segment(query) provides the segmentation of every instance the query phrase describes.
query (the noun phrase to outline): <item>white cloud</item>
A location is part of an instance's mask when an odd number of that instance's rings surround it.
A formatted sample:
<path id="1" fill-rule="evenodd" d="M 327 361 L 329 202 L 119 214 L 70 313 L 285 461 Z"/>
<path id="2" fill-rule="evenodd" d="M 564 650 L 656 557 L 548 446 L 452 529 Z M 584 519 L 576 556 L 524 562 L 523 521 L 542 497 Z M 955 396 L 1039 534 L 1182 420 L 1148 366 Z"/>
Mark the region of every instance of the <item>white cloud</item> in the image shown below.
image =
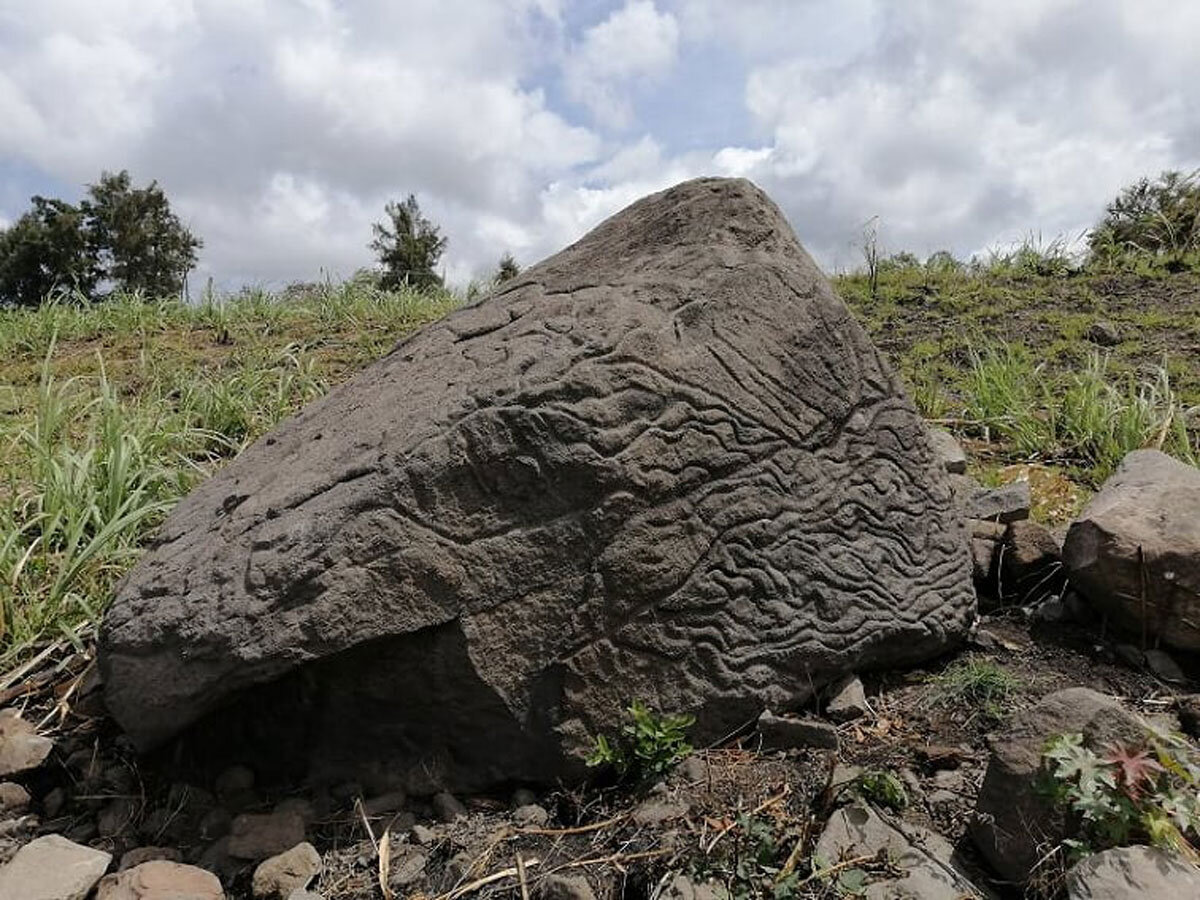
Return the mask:
<path id="1" fill-rule="evenodd" d="M 159 179 L 184 219 L 205 241 L 200 274 L 232 286 L 347 274 L 370 261 L 370 228 L 388 201 L 413 193 L 450 239 L 445 269 L 456 280 L 482 272 L 510 249 L 525 265 L 577 238 L 584 230 L 643 194 L 700 173 L 751 176 L 776 198 L 813 254 L 829 266 L 855 264 L 862 223 L 878 215 L 887 248 L 928 252 L 947 245 L 961 254 L 1039 230 L 1047 238 L 1078 233 L 1122 185 L 1163 168 L 1200 166 L 1199 54 L 1200 5 L 1164 0 L 1020 0 L 1003 6 L 956 0 L 738 0 L 603 0 L 584 6 L 553 0 L 295 0 L 286 4 L 261 0 L 0 0 L 0 203 L 11 220 L 29 193 L 80 188 L 104 169 L 128 168 L 138 182 Z"/>
<path id="2" fill-rule="evenodd" d="M 659 12 L 652 0 L 628 0 L 625 5 L 603 21 L 587 30 L 578 46 L 572 49 L 564 67 L 565 83 L 570 96 L 587 107 L 600 123 L 615 128 L 628 127 L 635 111 L 627 93 L 633 80 L 659 76 L 668 71 L 676 60 L 680 30 L 673 15 Z"/>

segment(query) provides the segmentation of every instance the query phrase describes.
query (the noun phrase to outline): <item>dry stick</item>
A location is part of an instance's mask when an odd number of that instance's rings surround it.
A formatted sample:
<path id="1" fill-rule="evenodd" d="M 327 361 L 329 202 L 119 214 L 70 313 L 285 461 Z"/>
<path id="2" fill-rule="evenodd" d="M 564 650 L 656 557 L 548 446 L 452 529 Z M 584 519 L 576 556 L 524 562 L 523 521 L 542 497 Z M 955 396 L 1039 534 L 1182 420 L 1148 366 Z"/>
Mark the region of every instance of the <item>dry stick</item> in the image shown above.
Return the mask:
<path id="1" fill-rule="evenodd" d="M 381 891 L 385 900 L 394 900 L 394 893 L 389 886 L 390 876 L 390 826 L 382 834 L 377 848 L 378 860 L 378 879 Z"/>
<path id="2" fill-rule="evenodd" d="M 453 900 L 500 880 L 519 875 L 515 867 L 502 870 L 457 888 L 441 896 L 436 900 Z M 538 866 L 541 861 L 535 858 L 523 861 L 523 866 L 526 870 Z"/>
<path id="3" fill-rule="evenodd" d="M 818 878 L 824 878 L 836 872 L 859 865 L 859 864 L 872 861 L 876 859 L 876 854 L 866 855 L 843 861 L 827 868 L 815 871 L 805 878 L 798 881 L 795 886 L 799 887 L 808 883 Z"/>
<path id="4" fill-rule="evenodd" d="M 642 859 L 654 858 L 666 855 L 674 851 L 668 849 L 658 849 L 660 850 L 638 852 L 630 854 L 616 853 L 601 857 L 596 857 L 565 863 L 550 871 L 555 872 L 567 869 L 612 863 L 620 863 L 636 861 Z"/>
<path id="5" fill-rule="evenodd" d="M 603 829 L 621 822 L 629 817 L 629 813 L 623 813 L 604 821 L 585 826 L 581 826 L 564 829 L 549 829 L 533 827 L 516 829 L 514 834 L 559 835 L 572 835 L 586 833 Z"/>
<path id="6" fill-rule="evenodd" d="M 524 862 L 519 851 L 516 855 L 516 866 L 522 900 L 529 900 L 529 893 Z"/>
<path id="7" fill-rule="evenodd" d="M 1166 439 L 1174 417 L 1174 405 L 1168 408 L 1166 417 L 1154 443 L 1154 448 L 1161 451 Z"/>

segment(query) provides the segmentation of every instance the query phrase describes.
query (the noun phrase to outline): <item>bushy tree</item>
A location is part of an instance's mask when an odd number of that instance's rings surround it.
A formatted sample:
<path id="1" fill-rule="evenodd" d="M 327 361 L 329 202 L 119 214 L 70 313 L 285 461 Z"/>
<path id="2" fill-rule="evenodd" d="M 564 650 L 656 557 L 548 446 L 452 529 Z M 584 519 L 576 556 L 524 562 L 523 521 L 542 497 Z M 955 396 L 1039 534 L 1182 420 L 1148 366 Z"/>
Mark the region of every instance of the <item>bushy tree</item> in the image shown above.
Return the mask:
<path id="1" fill-rule="evenodd" d="M 141 291 L 152 297 L 175 295 L 182 290 L 186 274 L 194 266 L 200 242 L 171 211 L 166 197 L 154 181 L 147 188 L 133 188 L 128 172 L 116 174 L 103 173 L 98 183 L 89 186 L 86 198 L 77 205 L 38 196 L 32 197 L 32 208 L 9 228 L 0 232 L 0 302 L 34 306 L 58 290 L 69 290 L 84 298 L 94 299 L 101 290 Z"/>
<path id="2" fill-rule="evenodd" d="M 64 201 L 35 196 L 32 200 L 33 208 L 20 217 L 10 228 L 0 230 L 0 303 L 35 306 L 57 291 L 73 291 L 83 296 L 91 297 L 99 277 L 99 267 L 91 250 L 86 220 L 80 209 Z"/>
<path id="3" fill-rule="evenodd" d="M 194 267 L 201 241 L 190 232 L 171 211 L 166 196 L 155 181 L 145 188 L 133 188 L 128 171 L 115 174 L 103 173 L 99 182 L 89 186 L 88 197 L 80 205 L 87 222 L 90 239 L 104 278 L 112 287 L 125 291 L 141 291 L 152 297 L 175 295 L 182 291 L 187 273 Z"/>
<path id="4" fill-rule="evenodd" d="M 511 253 L 506 252 L 501 258 L 498 264 L 497 272 L 494 279 L 498 285 L 513 278 L 520 274 L 521 268 L 514 258 Z"/>
<path id="5" fill-rule="evenodd" d="M 1104 218 L 1090 233 L 1088 238 L 1089 248 L 1094 257 L 1107 258 L 1124 254 L 1172 255 L 1200 251 L 1200 170 L 1189 174 L 1173 171 L 1165 171 L 1155 180 L 1144 178 L 1127 187 L 1107 206 Z"/>
<path id="6" fill-rule="evenodd" d="M 389 202 L 385 207 L 388 222 L 373 224 L 375 237 L 369 246 L 377 255 L 382 269 L 381 288 L 393 290 L 406 285 L 421 288 L 442 285 L 442 278 L 436 273 L 436 267 L 449 240 L 440 235 L 440 229 L 423 216 L 414 194 L 410 194 L 403 203 Z"/>

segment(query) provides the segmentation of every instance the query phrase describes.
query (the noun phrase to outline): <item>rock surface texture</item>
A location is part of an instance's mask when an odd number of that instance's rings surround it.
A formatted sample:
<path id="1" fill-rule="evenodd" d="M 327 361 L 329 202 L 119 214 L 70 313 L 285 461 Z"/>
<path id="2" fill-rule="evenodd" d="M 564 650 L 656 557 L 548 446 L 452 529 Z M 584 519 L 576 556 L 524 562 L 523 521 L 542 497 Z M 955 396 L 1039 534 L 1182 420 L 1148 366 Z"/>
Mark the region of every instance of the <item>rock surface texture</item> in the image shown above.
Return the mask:
<path id="1" fill-rule="evenodd" d="M 1200 870 L 1181 858 L 1147 846 L 1132 846 L 1112 849 L 1089 856 L 1074 866 L 1067 874 L 1067 900 L 1183 900 L 1192 900 L 1200 896 Z"/>
<path id="2" fill-rule="evenodd" d="M 1200 470 L 1153 449 L 1130 452 L 1069 529 L 1062 554 L 1071 582 L 1101 612 L 1132 633 L 1160 637 L 1165 644 L 1185 650 L 1200 651 Z"/>
<path id="3" fill-rule="evenodd" d="M 305 748 L 316 771 L 334 771 L 371 758 L 413 791 L 422 778 L 453 790 L 510 779 L 543 782 L 570 770 L 597 732 L 614 728 L 632 697 L 664 710 L 695 713 L 700 743 L 727 733 L 764 709 L 799 704 L 824 683 L 852 670 L 914 662 L 946 650 L 963 638 L 974 609 L 966 539 L 923 425 L 886 363 L 835 295 L 770 199 L 747 181 L 705 178 L 644 198 L 481 302 L 417 332 L 386 357 L 265 437 L 181 503 L 122 587 L 103 625 L 101 657 L 108 708 L 140 748 L 151 748 L 253 688 L 255 719 L 273 746 Z M 225 729 L 238 718 L 236 703 L 221 719 Z"/>

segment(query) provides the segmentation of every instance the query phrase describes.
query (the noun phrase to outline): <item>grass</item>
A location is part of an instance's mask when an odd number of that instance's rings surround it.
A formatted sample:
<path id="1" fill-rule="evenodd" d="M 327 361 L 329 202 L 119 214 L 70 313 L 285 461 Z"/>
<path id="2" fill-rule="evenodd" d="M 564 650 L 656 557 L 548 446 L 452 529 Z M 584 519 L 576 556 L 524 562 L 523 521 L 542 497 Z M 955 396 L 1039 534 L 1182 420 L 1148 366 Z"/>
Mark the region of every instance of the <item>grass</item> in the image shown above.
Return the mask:
<path id="1" fill-rule="evenodd" d="M 63 297 L 36 309 L 0 309 L 0 367 L 7 390 L 0 396 L 0 443 L 6 464 L 0 476 L 0 662 L 8 663 L 49 637 L 73 638 L 101 615 L 119 578 L 135 560 L 148 533 L 191 487 L 283 418 L 388 350 L 400 336 L 456 307 L 460 299 L 447 292 L 381 292 L 361 283 L 315 287 L 278 298 L 257 290 L 192 306 L 128 296 L 86 307 Z"/>
<path id="2" fill-rule="evenodd" d="M 979 717 L 990 723 L 998 722 L 1005 716 L 1021 685 L 1020 680 L 1001 666 L 983 659 L 967 657 L 953 663 L 942 672 L 928 679 L 926 701 L 929 706 L 953 709 L 972 709 L 971 718 Z"/>

